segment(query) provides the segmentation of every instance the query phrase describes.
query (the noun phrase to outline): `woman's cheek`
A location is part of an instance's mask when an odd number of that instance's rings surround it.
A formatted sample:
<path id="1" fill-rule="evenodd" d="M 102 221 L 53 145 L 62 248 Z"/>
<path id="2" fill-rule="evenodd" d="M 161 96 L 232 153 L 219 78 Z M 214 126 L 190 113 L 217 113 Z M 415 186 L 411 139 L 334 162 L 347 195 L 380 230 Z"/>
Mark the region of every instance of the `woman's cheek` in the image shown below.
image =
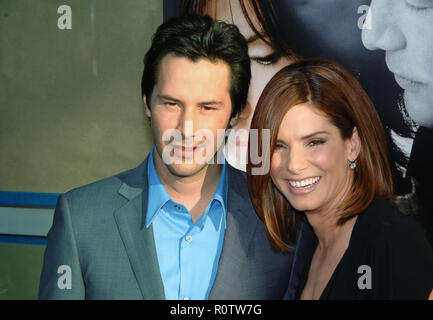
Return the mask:
<path id="1" fill-rule="evenodd" d="M 276 152 L 275 151 L 271 159 L 270 175 L 275 182 L 281 174 L 282 166 L 281 156 L 280 153 Z"/>
<path id="2" fill-rule="evenodd" d="M 310 151 L 310 157 L 311 163 L 320 168 L 323 170 L 331 169 L 337 162 L 336 151 L 331 149 L 331 148 L 322 145 L 317 147 L 313 150 Z"/>

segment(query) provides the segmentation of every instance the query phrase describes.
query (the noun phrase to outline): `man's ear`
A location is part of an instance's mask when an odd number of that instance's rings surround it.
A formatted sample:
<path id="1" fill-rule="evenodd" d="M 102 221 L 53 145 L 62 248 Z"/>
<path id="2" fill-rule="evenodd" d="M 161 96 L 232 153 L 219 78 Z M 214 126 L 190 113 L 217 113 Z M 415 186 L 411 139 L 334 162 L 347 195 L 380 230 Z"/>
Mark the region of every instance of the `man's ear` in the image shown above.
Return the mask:
<path id="1" fill-rule="evenodd" d="M 240 113 L 237 114 L 231 118 L 229 123 L 230 125 L 230 127 L 232 127 L 236 126 L 239 121 L 240 115 Z"/>
<path id="2" fill-rule="evenodd" d="M 145 110 L 146 114 L 149 119 L 151 118 L 151 111 L 149 106 L 147 102 L 146 95 L 143 95 L 143 101 L 145 106 Z"/>
<path id="3" fill-rule="evenodd" d="M 349 162 L 353 162 L 354 161 L 358 158 L 361 148 L 361 142 L 356 125 L 353 129 L 351 138 L 349 140 L 349 151 L 348 158 Z"/>

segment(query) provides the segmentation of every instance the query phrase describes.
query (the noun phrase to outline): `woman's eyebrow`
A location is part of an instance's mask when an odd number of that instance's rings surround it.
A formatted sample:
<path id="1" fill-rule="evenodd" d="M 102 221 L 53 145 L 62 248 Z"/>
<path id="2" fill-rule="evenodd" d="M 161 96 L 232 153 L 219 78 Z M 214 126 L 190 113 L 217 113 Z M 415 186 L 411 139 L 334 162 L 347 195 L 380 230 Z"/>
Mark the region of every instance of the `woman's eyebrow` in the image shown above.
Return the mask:
<path id="1" fill-rule="evenodd" d="M 321 134 L 329 134 L 329 132 L 325 131 L 316 131 L 318 132 L 314 132 L 312 133 L 301 137 L 302 140 L 306 140 L 316 135 Z"/>

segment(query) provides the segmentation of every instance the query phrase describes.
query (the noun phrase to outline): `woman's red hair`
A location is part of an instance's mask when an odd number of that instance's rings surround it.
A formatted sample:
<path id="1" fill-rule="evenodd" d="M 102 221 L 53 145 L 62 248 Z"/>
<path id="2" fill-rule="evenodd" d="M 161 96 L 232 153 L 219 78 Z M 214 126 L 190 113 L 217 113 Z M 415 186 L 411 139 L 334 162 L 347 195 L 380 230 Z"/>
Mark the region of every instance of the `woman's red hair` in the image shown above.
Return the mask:
<path id="1" fill-rule="evenodd" d="M 354 127 L 356 127 L 361 141 L 361 149 L 354 172 L 354 180 L 349 194 L 339 206 L 341 213 L 338 223 L 342 224 L 364 211 L 375 198 L 392 198 L 392 177 L 387 156 L 386 140 L 383 127 L 379 117 L 371 101 L 357 80 L 339 64 L 325 59 L 308 59 L 289 65 L 278 72 L 269 82 L 265 88 L 259 100 L 252 120 L 251 129 L 258 129 L 258 150 L 264 150 L 270 154 L 260 156 L 265 159 L 271 159 L 275 146 L 280 125 L 285 115 L 290 108 L 296 105 L 308 103 L 327 116 L 332 124 L 338 127 L 343 139 L 349 139 L 352 135 Z M 297 225 L 300 217 L 272 182 L 269 172 L 262 175 L 252 174 L 254 168 L 262 164 L 255 165 L 251 155 L 251 138 L 248 153 L 247 175 L 248 186 L 254 207 L 266 226 L 268 237 L 274 249 L 284 251 L 289 248 L 289 244 L 295 242 Z M 270 129 L 270 146 L 262 146 L 262 129 Z"/>

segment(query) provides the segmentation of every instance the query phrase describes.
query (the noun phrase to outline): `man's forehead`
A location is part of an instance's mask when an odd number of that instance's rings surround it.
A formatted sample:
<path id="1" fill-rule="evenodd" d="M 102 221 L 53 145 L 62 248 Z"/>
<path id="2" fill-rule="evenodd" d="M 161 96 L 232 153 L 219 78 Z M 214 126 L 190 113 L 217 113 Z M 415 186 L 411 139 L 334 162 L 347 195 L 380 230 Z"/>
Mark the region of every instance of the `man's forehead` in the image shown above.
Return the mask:
<path id="1" fill-rule="evenodd" d="M 163 58 L 158 72 L 154 90 L 156 95 L 163 97 L 169 97 L 177 99 L 180 101 L 221 101 L 223 96 L 229 95 L 230 81 L 230 71 L 228 65 L 222 61 L 218 62 L 214 62 L 207 59 L 202 59 L 195 61 L 189 60 L 188 58 L 175 56 L 168 56 Z"/>
<path id="2" fill-rule="evenodd" d="M 190 78 L 190 75 L 194 75 L 203 78 L 225 78 L 227 75 L 230 76 L 230 67 L 226 62 L 220 59 L 214 59 L 212 60 L 204 57 L 193 60 L 188 57 L 171 54 L 166 54 L 161 60 L 158 68 L 157 77 L 165 76 L 169 79 L 174 76 L 183 77 L 190 80 L 194 80 L 194 78 Z"/>

